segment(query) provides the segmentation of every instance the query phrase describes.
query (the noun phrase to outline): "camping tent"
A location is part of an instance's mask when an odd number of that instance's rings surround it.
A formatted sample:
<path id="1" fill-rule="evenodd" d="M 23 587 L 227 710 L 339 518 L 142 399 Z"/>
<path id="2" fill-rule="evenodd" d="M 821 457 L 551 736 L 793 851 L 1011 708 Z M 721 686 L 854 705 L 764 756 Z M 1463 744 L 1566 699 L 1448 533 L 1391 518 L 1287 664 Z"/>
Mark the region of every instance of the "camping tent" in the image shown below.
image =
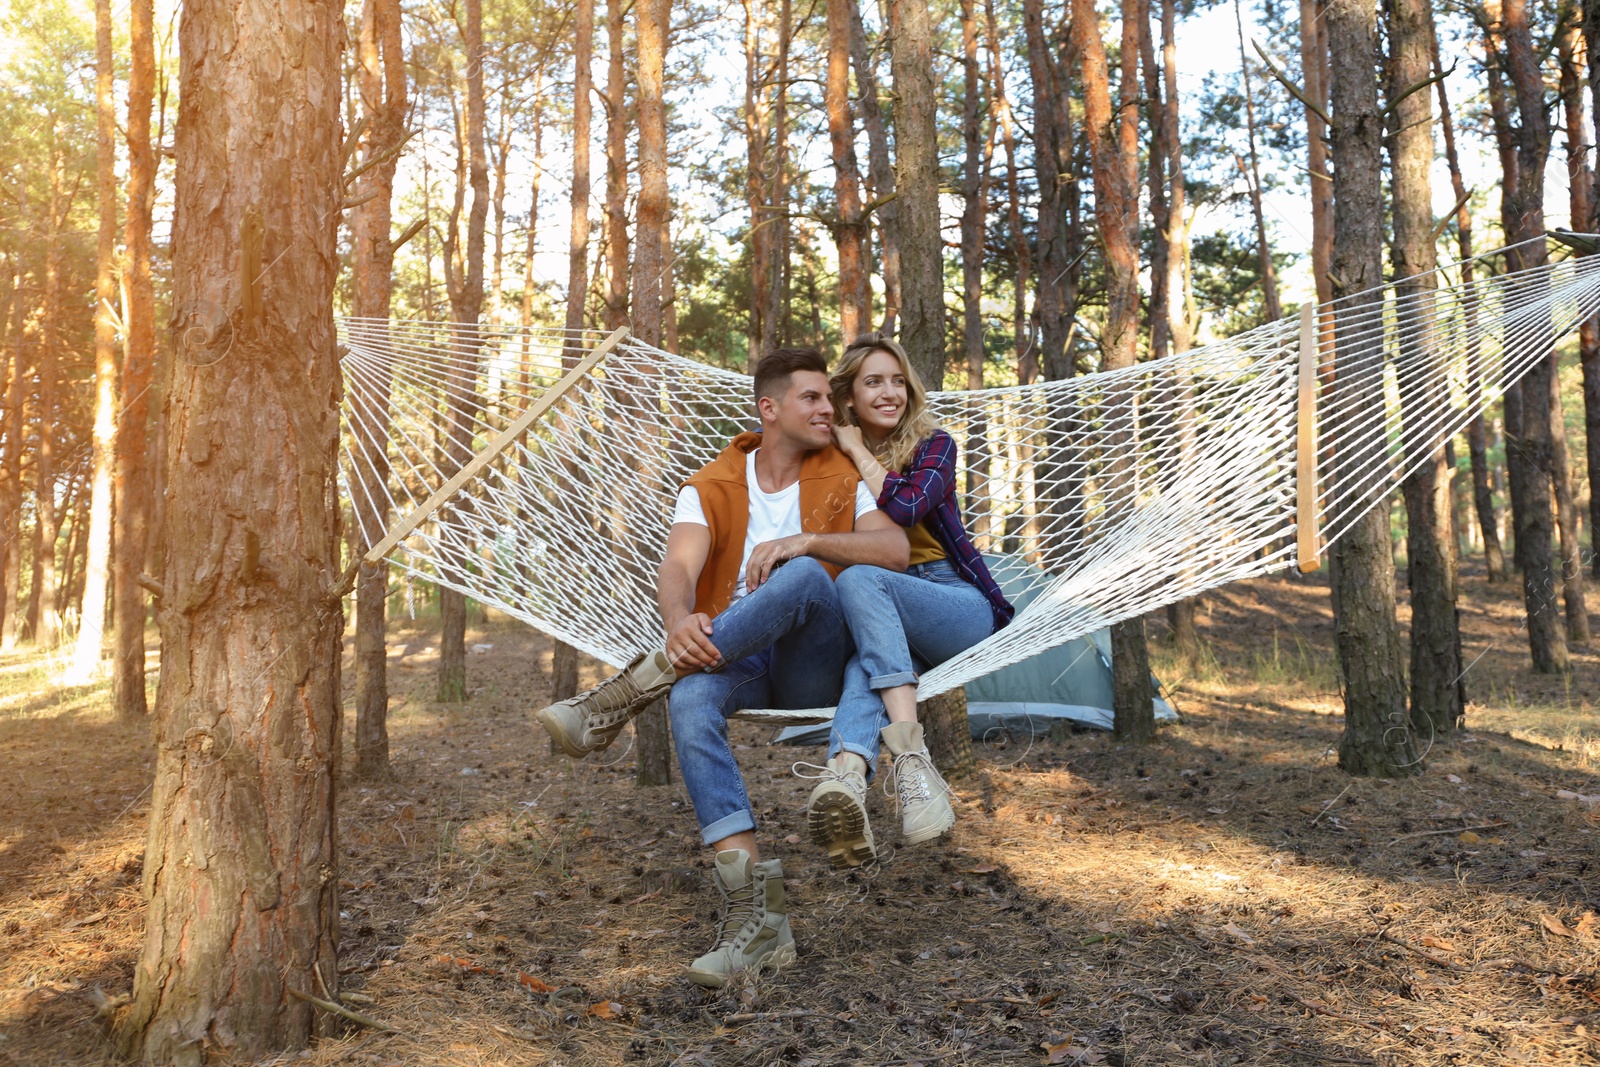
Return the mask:
<path id="1" fill-rule="evenodd" d="M 1000 731 L 1015 736 L 1035 736 L 1049 733 L 1053 724 L 1064 721 L 1082 727 L 1111 730 L 1113 723 L 1110 631 L 1103 630 L 1074 640 L 967 683 L 968 719 L 975 738 L 992 738 Z M 986 560 L 994 577 L 1020 612 L 1032 597 L 1027 587 L 1041 588 L 1045 584 L 1033 581 L 1038 569 L 1017 557 L 988 555 Z M 821 743 L 827 739 L 829 724 L 787 727 L 774 740 L 797 744 Z M 1159 679 L 1151 678 L 1157 692 L 1153 706 L 1157 723 L 1178 721 L 1177 711 L 1161 694 Z"/>

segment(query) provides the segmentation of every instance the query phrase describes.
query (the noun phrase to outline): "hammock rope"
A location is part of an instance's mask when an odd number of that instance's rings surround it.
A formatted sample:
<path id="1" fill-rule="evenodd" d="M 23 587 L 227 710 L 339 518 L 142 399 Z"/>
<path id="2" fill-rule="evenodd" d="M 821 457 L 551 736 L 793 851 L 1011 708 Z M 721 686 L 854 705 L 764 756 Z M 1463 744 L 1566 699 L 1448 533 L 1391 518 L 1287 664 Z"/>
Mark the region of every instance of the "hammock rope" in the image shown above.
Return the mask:
<path id="1" fill-rule="evenodd" d="M 923 699 L 1117 622 L 1241 579 L 1316 563 L 1316 558 L 1600 307 L 1600 256 L 1585 256 L 1451 285 L 1444 270 L 1345 298 L 1185 353 L 1119 370 L 1020 386 L 929 394 L 933 414 L 961 446 L 957 488 L 968 529 L 1028 602 L 1010 626 L 920 678 Z M 362 540 L 412 576 L 457 589 L 617 668 L 663 639 L 654 588 L 677 487 L 755 419 L 748 375 L 665 353 L 620 331 L 568 333 L 547 328 L 345 318 L 338 321 L 346 388 L 343 480 Z"/>

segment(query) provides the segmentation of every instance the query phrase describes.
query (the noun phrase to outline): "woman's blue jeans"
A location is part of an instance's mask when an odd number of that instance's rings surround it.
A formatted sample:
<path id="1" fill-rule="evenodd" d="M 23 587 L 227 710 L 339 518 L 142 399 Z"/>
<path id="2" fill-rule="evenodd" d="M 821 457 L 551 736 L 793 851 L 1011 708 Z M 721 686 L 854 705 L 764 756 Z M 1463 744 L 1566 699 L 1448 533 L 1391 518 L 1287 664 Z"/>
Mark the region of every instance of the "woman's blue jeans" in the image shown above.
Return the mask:
<path id="1" fill-rule="evenodd" d="M 876 771 L 881 731 L 889 722 L 879 691 L 917 682 L 920 672 L 932 668 L 990 636 L 994 625 L 992 608 L 982 592 L 962 578 L 946 559 L 910 566 L 903 574 L 863 564 L 843 570 L 836 582 L 838 599 L 857 651 L 845 667 L 842 694 L 832 728 L 829 749 L 830 758 L 845 750 L 864 757 L 870 776 Z"/>
<path id="2" fill-rule="evenodd" d="M 833 706 L 840 698 L 842 673 L 854 649 L 840 609 L 837 585 L 818 561 L 805 556 L 780 565 L 762 586 L 733 603 L 713 620 L 711 638 L 725 665 L 713 672 L 697 672 L 677 680 L 669 695 L 669 714 L 680 770 L 694 806 L 704 841 L 707 845 L 757 826 L 746 788 L 728 739 L 727 716 L 745 707 L 798 709 Z"/>

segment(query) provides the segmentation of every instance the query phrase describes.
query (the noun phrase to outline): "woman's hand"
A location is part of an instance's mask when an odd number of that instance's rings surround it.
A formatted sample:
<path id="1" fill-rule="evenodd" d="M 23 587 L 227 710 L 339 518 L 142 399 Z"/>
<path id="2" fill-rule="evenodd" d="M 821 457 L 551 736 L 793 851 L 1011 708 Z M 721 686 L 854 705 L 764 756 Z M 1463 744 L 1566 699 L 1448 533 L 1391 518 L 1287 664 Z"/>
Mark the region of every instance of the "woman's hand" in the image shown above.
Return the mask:
<path id="1" fill-rule="evenodd" d="M 745 584 L 747 592 L 753 592 L 768 580 L 773 570 L 784 562 L 805 555 L 811 540 L 810 534 L 797 534 L 758 544 L 753 550 L 746 566 Z"/>
<path id="2" fill-rule="evenodd" d="M 869 455 L 871 451 L 866 448 L 861 428 L 853 425 L 833 425 L 832 430 L 836 444 L 841 450 L 854 460 L 863 453 Z"/>

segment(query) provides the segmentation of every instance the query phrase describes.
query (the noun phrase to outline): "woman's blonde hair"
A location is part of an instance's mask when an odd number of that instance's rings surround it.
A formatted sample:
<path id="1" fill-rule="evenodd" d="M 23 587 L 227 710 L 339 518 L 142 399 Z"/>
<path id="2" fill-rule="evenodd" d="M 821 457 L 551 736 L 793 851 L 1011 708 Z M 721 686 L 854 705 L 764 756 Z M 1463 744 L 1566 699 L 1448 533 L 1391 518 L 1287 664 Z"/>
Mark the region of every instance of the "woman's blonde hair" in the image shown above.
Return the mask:
<path id="1" fill-rule="evenodd" d="M 872 332 L 857 336 L 846 349 L 830 375 L 831 396 L 837 424 L 860 426 L 859 420 L 850 405 L 854 383 L 866 358 L 879 350 L 893 355 L 899 363 L 907 384 L 907 404 L 898 423 L 877 451 L 877 458 L 891 470 L 903 472 L 911 461 L 918 445 L 940 426 L 928 410 L 926 389 L 901 345 L 881 332 Z"/>

